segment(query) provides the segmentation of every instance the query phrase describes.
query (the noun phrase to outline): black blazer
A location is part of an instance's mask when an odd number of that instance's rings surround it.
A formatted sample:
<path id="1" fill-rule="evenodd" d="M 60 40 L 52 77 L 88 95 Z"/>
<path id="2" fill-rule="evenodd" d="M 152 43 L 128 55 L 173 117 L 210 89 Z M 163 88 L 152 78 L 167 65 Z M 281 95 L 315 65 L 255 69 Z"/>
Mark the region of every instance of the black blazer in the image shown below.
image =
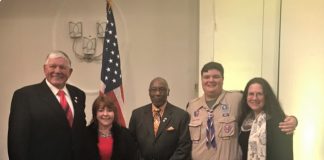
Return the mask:
<path id="1" fill-rule="evenodd" d="M 182 160 L 191 159 L 191 143 L 189 130 L 188 126 L 189 122 L 189 116 L 187 112 L 169 103 L 167 103 L 157 134 L 157 137 L 154 136 L 153 125 L 152 104 L 149 104 L 134 110 L 130 119 L 129 128 L 131 132 L 137 141 L 141 156 L 142 159 L 149 160 L 155 159 L 156 160 Z"/>
<path id="2" fill-rule="evenodd" d="M 137 160 L 138 158 L 137 153 L 137 149 L 135 141 L 128 129 L 124 128 L 114 122 L 112 129 L 111 130 L 113 138 L 113 148 L 111 160 Z M 96 125 L 92 124 L 87 127 L 87 155 L 87 159 L 92 160 L 100 160 L 99 151 L 97 146 L 98 140 L 98 129 Z"/>
<path id="3" fill-rule="evenodd" d="M 293 160 L 293 136 L 291 135 L 287 135 L 280 130 L 278 126 L 279 122 L 283 121 L 284 120 L 274 117 L 269 118 L 271 119 L 267 119 L 266 126 L 267 137 L 266 148 L 267 156 L 266 154 L 266 159 L 269 160 Z M 247 160 L 248 142 L 250 131 L 246 131 L 248 132 L 241 132 L 239 136 L 239 142 L 243 153 L 243 157 L 242 160 Z"/>
<path id="4" fill-rule="evenodd" d="M 66 85 L 68 91 L 71 97 L 74 109 L 74 120 L 72 129 L 68 124 L 65 114 L 60 105 L 57 99 L 45 82 L 45 79 L 41 83 L 24 87 L 15 91 L 12 99 L 9 119 L 8 140 L 8 152 L 10 160 L 67 160 L 82 159 L 83 156 L 81 151 L 83 146 L 83 142 L 86 124 L 84 109 L 85 107 L 85 94 L 82 90 L 70 85 Z"/>

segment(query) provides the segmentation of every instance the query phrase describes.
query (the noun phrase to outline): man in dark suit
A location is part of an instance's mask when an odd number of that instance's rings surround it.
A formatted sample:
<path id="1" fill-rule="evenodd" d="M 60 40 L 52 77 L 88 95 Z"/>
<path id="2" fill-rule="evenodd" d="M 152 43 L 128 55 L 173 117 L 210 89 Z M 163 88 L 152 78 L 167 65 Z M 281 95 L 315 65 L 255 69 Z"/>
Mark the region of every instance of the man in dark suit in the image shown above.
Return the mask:
<path id="1" fill-rule="evenodd" d="M 24 87 L 15 91 L 12 100 L 9 119 L 8 142 L 8 152 L 10 160 L 71 160 L 82 159 L 82 148 L 83 144 L 82 140 L 86 123 L 84 110 L 85 106 L 85 93 L 81 90 L 73 86 L 66 83 L 72 72 L 71 62 L 68 56 L 63 51 L 54 51 L 49 54 L 43 67 L 44 73 L 46 78 L 40 83 Z M 64 111 L 60 103 L 61 97 L 57 94 L 60 89 L 66 93 L 62 95 L 67 100 L 67 107 Z M 72 113 L 70 122 L 66 116 L 68 112 Z"/>
<path id="2" fill-rule="evenodd" d="M 139 108 L 134 110 L 130 119 L 129 128 L 131 132 L 135 138 L 139 146 L 140 154 L 141 159 L 148 160 L 184 160 L 191 159 L 191 143 L 189 130 L 188 126 L 189 122 L 189 116 L 187 112 L 167 102 L 167 97 L 170 91 L 167 83 L 165 79 L 158 77 L 151 81 L 149 88 L 149 95 L 152 103 Z M 160 119 L 158 128 L 156 126 L 156 132 L 154 131 L 155 123 L 153 118 L 155 110 L 158 110 Z"/>

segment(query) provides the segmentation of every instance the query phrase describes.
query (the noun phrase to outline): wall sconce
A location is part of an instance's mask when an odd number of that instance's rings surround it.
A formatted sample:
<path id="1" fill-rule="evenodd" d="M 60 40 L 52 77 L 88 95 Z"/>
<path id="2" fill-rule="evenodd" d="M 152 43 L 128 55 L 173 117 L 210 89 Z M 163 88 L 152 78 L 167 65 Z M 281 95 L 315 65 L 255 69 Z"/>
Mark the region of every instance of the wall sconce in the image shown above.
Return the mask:
<path id="1" fill-rule="evenodd" d="M 97 43 L 97 38 L 101 40 L 103 41 L 103 40 L 105 36 L 105 30 L 106 22 L 98 22 L 96 23 L 96 27 L 97 37 L 96 38 L 86 37 L 83 36 L 82 26 L 82 22 L 78 22 L 74 23 L 75 22 L 69 22 L 69 32 L 70 38 L 74 40 L 73 41 L 72 49 L 76 57 L 87 62 L 89 62 L 101 60 L 101 57 L 102 53 L 98 54 L 96 52 Z M 80 40 L 82 43 L 82 53 L 78 53 L 76 49 L 77 45 Z"/>
<path id="2" fill-rule="evenodd" d="M 100 38 L 104 38 L 105 36 L 105 27 L 107 23 L 105 22 L 97 22 L 97 37 Z"/>
<path id="3" fill-rule="evenodd" d="M 82 22 L 72 23 L 74 22 L 69 22 L 69 34 L 71 38 L 78 38 L 82 37 Z"/>

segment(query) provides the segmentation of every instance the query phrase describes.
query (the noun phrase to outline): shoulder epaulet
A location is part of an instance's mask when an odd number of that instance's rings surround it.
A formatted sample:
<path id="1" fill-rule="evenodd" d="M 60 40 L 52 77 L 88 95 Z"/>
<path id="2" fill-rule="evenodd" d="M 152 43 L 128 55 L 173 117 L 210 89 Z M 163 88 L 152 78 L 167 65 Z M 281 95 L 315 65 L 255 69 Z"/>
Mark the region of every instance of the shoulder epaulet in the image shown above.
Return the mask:
<path id="1" fill-rule="evenodd" d="M 198 98 L 195 98 L 191 100 L 187 103 L 186 109 L 188 109 L 189 105 L 196 102 L 200 100 L 201 97 L 196 97 Z"/>
<path id="2" fill-rule="evenodd" d="M 243 91 L 241 90 L 228 90 L 229 93 L 243 93 Z"/>
<path id="3" fill-rule="evenodd" d="M 199 100 L 201 98 L 199 97 L 193 99 L 188 103 L 192 103 Z"/>

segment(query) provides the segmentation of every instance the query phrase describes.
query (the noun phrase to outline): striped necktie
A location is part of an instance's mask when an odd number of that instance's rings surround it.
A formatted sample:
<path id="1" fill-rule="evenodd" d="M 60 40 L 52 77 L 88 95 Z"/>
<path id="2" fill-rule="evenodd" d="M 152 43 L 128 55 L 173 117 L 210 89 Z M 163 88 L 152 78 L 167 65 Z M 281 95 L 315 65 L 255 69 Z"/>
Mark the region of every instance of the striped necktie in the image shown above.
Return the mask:
<path id="1" fill-rule="evenodd" d="M 60 102 L 61 106 L 65 113 L 67 119 L 69 123 L 69 126 L 72 127 L 73 121 L 73 117 L 72 112 L 67 101 L 65 97 L 65 92 L 63 90 L 59 90 L 57 94 L 58 94 L 60 98 Z"/>
<path id="2" fill-rule="evenodd" d="M 206 144 L 209 149 L 211 147 L 216 148 L 215 130 L 214 125 L 213 117 L 213 113 L 212 112 L 208 112 L 207 128 L 206 129 Z"/>
<path id="3" fill-rule="evenodd" d="M 153 125 L 154 129 L 154 135 L 156 136 L 159 126 L 161 117 L 160 116 L 160 109 L 158 109 L 154 108 L 153 111 L 154 127 Z"/>

